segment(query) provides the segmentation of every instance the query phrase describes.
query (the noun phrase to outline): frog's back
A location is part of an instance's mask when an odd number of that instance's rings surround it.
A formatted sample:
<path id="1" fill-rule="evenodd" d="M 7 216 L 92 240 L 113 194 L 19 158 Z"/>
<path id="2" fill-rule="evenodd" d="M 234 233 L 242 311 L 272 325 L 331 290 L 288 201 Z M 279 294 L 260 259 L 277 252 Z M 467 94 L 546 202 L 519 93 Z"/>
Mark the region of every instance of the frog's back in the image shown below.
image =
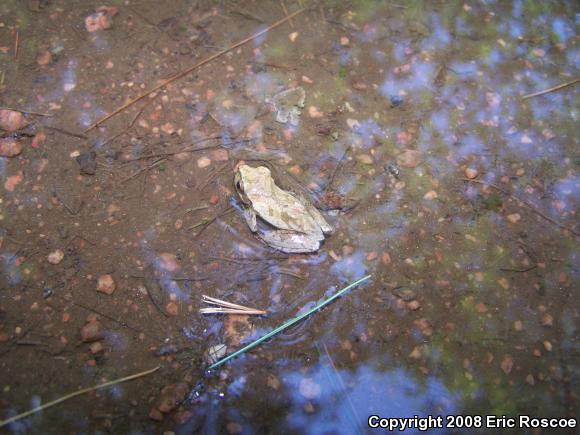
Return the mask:
<path id="1" fill-rule="evenodd" d="M 293 195 L 273 185 L 269 195 L 264 192 L 253 194 L 249 193 L 248 197 L 252 202 L 253 208 L 260 218 L 274 227 L 279 229 L 295 231 L 301 233 L 315 233 L 320 231 L 318 226 L 304 205 Z"/>

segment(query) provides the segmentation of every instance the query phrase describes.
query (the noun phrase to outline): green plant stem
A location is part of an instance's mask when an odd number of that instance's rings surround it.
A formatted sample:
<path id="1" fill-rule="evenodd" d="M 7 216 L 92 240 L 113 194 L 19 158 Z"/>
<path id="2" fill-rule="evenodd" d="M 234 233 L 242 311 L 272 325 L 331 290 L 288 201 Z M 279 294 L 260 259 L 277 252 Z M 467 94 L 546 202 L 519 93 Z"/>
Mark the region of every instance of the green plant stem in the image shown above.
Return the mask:
<path id="1" fill-rule="evenodd" d="M 284 330 L 297 323 L 330 303 L 352 288 L 360 284 L 369 279 L 372 275 L 368 275 L 350 284 L 339 291 L 332 296 L 306 312 L 292 319 L 251 343 L 216 362 L 208 367 L 209 370 L 213 369 L 253 348 Z"/>

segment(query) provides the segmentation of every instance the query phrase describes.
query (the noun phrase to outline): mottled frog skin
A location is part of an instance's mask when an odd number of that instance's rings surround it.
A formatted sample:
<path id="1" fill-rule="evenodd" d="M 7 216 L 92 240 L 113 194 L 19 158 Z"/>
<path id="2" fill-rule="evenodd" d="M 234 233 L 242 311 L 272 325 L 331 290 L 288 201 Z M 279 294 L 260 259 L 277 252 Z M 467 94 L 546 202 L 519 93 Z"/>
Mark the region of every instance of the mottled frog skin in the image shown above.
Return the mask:
<path id="1" fill-rule="evenodd" d="M 262 165 L 256 168 L 243 164 L 237 168 L 234 179 L 235 187 L 244 206 L 244 216 L 252 232 L 256 233 L 265 243 L 278 250 L 289 253 L 304 253 L 317 251 L 326 234 L 332 233 L 332 229 L 320 212 L 305 199 L 278 187 L 272 177 L 270 170 Z"/>

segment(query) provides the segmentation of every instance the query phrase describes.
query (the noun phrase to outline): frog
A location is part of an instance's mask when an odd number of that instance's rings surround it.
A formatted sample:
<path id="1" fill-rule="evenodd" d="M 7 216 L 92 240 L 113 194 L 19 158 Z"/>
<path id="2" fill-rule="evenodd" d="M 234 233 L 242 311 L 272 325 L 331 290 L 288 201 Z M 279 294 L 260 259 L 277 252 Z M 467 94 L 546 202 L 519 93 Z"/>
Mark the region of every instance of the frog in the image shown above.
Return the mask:
<path id="1" fill-rule="evenodd" d="M 327 235 L 332 233 L 333 229 L 320 212 L 305 198 L 299 194 L 281 189 L 276 183 L 269 168 L 262 166 L 254 167 L 244 164 L 239 164 L 235 172 L 234 179 L 235 188 L 243 205 L 244 217 L 250 229 L 254 233 L 265 243 L 273 248 L 286 253 L 309 253 L 317 251 Z"/>
<path id="2" fill-rule="evenodd" d="M 276 94 L 269 100 L 273 105 L 276 111 L 276 121 L 283 124 L 290 122 L 290 125 L 297 126 L 299 121 L 298 117 L 301 113 L 300 109 L 304 108 L 306 93 L 302 87 L 295 87 L 283 91 Z"/>

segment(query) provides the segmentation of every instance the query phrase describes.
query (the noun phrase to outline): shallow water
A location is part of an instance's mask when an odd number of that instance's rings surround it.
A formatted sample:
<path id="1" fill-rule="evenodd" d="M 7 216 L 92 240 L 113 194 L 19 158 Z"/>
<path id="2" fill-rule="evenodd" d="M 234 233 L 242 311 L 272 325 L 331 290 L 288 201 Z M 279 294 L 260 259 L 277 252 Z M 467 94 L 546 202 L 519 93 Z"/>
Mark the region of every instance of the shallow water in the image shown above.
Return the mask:
<path id="1" fill-rule="evenodd" d="M 24 150 L 17 157 L 0 157 L 0 418 L 6 418 L 74 391 L 159 366 L 156 373 L 73 399 L 8 426 L 11 432 L 218 433 L 366 433 L 368 417 L 471 416 L 577 417 L 578 413 L 578 201 L 578 88 L 574 84 L 539 96 L 523 97 L 580 78 L 580 53 L 577 29 L 580 11 L 576 2 L 302 2 L 308 9 L 252 41 L 221 56 L 86 132 L 106 114 L 178 73 L 262 29 L 300 8 L 299 2 L 196 2 L 112 1 L 119 9 L 110 29 L 88 33 L 83 22 L 100 2 L 5 0 L 0 4 L 0 64 L 1 106 L 27 111 L 27 126 L 17 134 Z M 233 186 L 234 167 L 239 161 L 272 166 L 281 186 L 302 185 L 322 209 L 332 196 L 342 209 L 323 212 L 335 229 L 316 254 L 288 255 L 269 249 L 249 231 Z M 368 273 L 373 278 L 327 307 L 260 346 L 208 373 L 204 353 L 223 342 L 231 353 Z M 306 90 L 306 102 L 296 126 L 276 122 L 272 96 L 296 85 Z M 202 294 L 269 311 L 264 317 L 201 316 Z M 154 412 L 168 385 L 185 382 L 189 393 L 164 416 Z M 81 341 L 80 330 L 96 315 L 103 331 L 97 346 Z M 98 277 L 111 274 L 116 286 L 111 295 L 96 291 Z M 93 175 L 81 170 L 77 156 L 94 150 Z M 63 260 L 51 265 L 47 255 L 61 250 Z"/>

